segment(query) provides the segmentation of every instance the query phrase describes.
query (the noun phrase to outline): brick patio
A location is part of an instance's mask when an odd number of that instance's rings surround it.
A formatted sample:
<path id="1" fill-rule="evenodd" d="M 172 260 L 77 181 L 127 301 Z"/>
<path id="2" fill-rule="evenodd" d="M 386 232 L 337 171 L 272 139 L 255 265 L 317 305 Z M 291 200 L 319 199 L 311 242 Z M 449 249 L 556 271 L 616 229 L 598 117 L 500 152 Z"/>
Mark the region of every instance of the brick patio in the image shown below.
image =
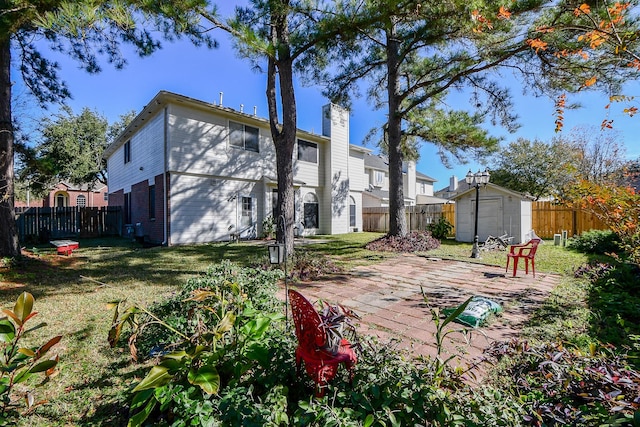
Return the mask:
<path id="1" fill-rule="evenodd" d="M 487 297 L 502 305 L 503 311 L 500 315 L 492 317 L 487 325 L 474 329 L 454 323 L 451 329 L 472 331 L 468 345 L 462 333 L 449 334 L 445 347 L 447 353 L 443 357 L 456 356 L 451 363 L 461 366 L 471 366 L 479 361 L 484 350 L 494 341 L 508 340 L 515 337 L 532 312 L 543 302 L 560 280 L 558 275 L 541 273 L 525 275 L 524 270 L 519 270 L 516 277 L 505 273 L 505 268 L 461 261 L 444 260 L 413 255 L 404 255 L 373 265 L 358 267 L 347 273 L 329 279 L 291 285 L 313 302 L 322 299 L 332 303 L 339 303 L 353 310 L 361 316 L 358 328 L 358 333 L 378 336 L 383 343 L 393 338 L 400 340 L 399 347 L 408 349 L 415 355 L 436 356 L 435 329 L 430 308 L 454 308 L 471 296 L 478 295 Z M 421 286 L 427 297 L 427 302 L 422 297 Z M 481 376 L 481 366 L 475 372 Z M 284 298 L 283 288 L 279 297 Z"/>

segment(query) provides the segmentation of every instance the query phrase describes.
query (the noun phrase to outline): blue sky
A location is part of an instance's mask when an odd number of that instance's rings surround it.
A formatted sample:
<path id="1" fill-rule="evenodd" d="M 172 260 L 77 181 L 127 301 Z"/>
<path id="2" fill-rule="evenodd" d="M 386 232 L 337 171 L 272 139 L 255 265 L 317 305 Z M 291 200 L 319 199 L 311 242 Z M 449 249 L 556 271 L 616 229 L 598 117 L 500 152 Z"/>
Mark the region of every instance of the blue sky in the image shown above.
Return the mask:
<path id="1" fill-rule="evenodd" d="M 193 47 L 188 41 L 173 43 L 163 42 L 164 48 L 148 58 L 129 57 L 127 66 L 122 70 L 116 70 L 105 63 L 101 74 L 90 75 L 79 69 L 77 64 L 59 56 L 47 55 L 59 61 L 61 68 L 60 74 L 71 90 L 73 97 L 69 104 L 77 114 L 85 106 L 103 115 L 111 122 L 130 110 L 140 111 L 159 90 L 167 90 L 198 99 L 218 103 L 222 91 L 223 105 L 239 110 L 242 103 L 246 113 L 256 107 L 258 116 L 267 117 L 265 90 L 265 75 L 251 69 L 249 62 L 237 57 L 227 36 L 221 32 L 216 35 L 221 47 L 214 50 Z M 614 119 L 614 128 L 623 134 L 629 160 L 640 157 L 640 115 L 631 118 L 621 113 L 622 103 L 606 111 L 607 97 L 593 94 L 584 94 L 575 99 L 584 104 L 582 109 L 565 112 L 564 133 L 579 125 L 592 125 L 598 128 L 603 119 Z M 554 135 L 554 108 L 552 100 L 521 95 L 521 87 L 514 85 L 511 92 L 515 95 L 515 107 L 522 127 L 513 135 L 500 128 L 489 128 L 493 135 L 505 137 L 505 144 L 521 137 L 549 141 Z M 443 166 L 432 145 L 423 144 L 417 170 L 437 180 L 433 188 L 439 189 L 448 185 L 450 176 L 463 177 L 469 169 L 476 171 L 485 167 L 473 161 L 448 169 Z M 321 94 L 319 87 L 297 87 L 298 128 L 308 131 L 321 132 L 321 108 L 328 102 Z M 350 121 L 350 143 L 360 145 L 370 128 L 384 122 L 384 111 L 374 111 L 365 98 L 354 100 Z M 467 108 L 467 103 L 462 94 L 451 98 L 452 107 Z M 626 96 L 640 95 L 640 85 L 636 82 L 625 91 Z M 56 110 L 53 106 L 44 115 Z"/>

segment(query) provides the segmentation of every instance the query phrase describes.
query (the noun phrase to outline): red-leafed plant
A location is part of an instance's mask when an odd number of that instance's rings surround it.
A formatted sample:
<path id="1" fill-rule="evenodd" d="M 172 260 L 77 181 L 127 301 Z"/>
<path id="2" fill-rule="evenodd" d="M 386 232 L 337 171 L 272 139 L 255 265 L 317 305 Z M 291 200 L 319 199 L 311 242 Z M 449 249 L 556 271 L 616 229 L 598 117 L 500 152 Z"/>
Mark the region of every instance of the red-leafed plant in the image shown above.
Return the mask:
<path id="1" fill-rule="evenodd" d="M 636 193 L 633 188 L 610 185 L 600 185 L 584 180 L 570 189 L 568 195 L 572 205 L 589 211 L 600 219 L 619 237 L 628 260 L 634 263 L 640 263 L 640 229 L 639 225 L 640 211 L 640 194 Z"/>

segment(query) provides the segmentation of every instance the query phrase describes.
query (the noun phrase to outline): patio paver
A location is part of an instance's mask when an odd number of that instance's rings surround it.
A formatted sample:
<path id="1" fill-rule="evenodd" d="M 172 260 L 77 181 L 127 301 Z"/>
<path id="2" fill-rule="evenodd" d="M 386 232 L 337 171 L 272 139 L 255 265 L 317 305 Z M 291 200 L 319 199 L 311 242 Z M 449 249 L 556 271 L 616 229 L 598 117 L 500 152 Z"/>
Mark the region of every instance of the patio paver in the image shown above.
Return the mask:
<path id="1" fill-rule="evenodd" d="M 504 310 L 500 315 L 492 317 L 488 324 L 477 329 L 465 328 L 471 331 L 471 340 L 467 344 L 462 333 L 449 334 L 445 343 L 445 356 L 456 355 L 453 363 L 463 366 L 477 366 L 483 352 L 493 341 L 502 341 L 517 337 L 518 332 L 534 310 L 542 304 L 559 281 L 560 275 L 537 273 L 535 278 L 520 271 L 514 278 L 501 267 L 460 261 L 446 260 L 409 254 L 373 265 L 356 267 L 350 272 L 327 279 L 291 285 L 313 302 L 322 299 L 332 303 L 339 303 L 361 315 L 358 332 L 378 336 L 382 343 L 389 341 L 392 337 L 398 339 L 401 347 L 409 350 L 416 356 L 436 356 L 435 325 L 429 308 L 454 308 L 472 295 L 483 295 L 501 304 Z M 451 325 L 451 329 L 460 330 L 463 326 L 458 323 Z M 279 297 L 284 298 L 284 289 L 280 289 Z M 477 368 L 476 375 L 481 376 L 481 369 Z M 423 299 L 421 286 L 427 299 Z"/>

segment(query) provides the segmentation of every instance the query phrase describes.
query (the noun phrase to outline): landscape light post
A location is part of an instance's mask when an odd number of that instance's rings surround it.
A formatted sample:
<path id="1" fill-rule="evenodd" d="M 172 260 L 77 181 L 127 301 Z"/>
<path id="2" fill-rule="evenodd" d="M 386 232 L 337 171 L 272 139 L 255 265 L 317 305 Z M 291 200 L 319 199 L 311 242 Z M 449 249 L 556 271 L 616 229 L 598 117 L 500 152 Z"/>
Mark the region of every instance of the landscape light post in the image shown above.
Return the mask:
<path id="1" fill-rule="evenodd" d="M 283 243 L 276 243 L 268 245 L 269 259 L 270 264 L 284 264 L 284 270 L 285 278 L 284 276 L 285 292 L 285 320 L 288 326 L 288 285 L 287 262 L 287 252 L 285 224 L 285 220 L 284 215 L 278 215 L 276 222 L 276 234 L 277 236 L 277 231 L 280 226 L 282 227 L 282 235 Z"/>
<path id="2" fill-rule="evenodd" d="M 485 169 L 484 173 L 479 171 L 477 173 L 473 174 L 470 169 L 465 178 L 465 182 L 471 186 L 475 187 L 476 200 L 475 203 L 475 215 L 474 238 L 473 246 L 472 251 L 471 258 L 480 258 L 480 252 L 478 242 L 478 225 L 479 193 L 479 189 L 481 185 L 485 186 L 488 184 L 490 176 L 489 172 Z"/>

